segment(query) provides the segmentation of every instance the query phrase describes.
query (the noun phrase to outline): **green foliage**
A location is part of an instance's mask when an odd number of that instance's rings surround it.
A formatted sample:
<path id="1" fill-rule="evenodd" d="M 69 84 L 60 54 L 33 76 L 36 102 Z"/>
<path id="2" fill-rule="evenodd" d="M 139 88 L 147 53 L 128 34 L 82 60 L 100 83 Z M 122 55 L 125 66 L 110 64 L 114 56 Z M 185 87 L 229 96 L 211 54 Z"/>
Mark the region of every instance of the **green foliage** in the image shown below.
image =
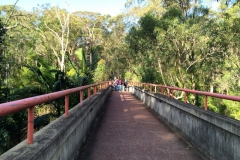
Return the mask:
<path id="1" fill-rule="evenodd" d="M 221 100 L 217 99 L 218 98 L 214 98 L 208 97 L 208 110 L 212 111 L 216 113 L 223 113 L 225 109 L 225 106 L 222 105 Z"/>
<path id="2" fill-rule="evenodd" d="M 98 82 L 103 82 L 109 80 L 108 74 L 107 76 L 106 73 L 106 69 L 107 71 L 106 65 L 106 61 L 102 59 L 98 62 L 97 68 L 95 70 L 94 74 L 93 79 L 95 83 Z"/>
<path id="3" fill-rule="evenodd" d="M 140 81 L 142 82 L 151 83 L 155 83 L 155 84 L 159 83 L 159 79 L 160 79 L 158 71 L 157 72 L 156 68 L 141 66 L 139 66 L 137 70 L 138 72 L 136 73 L 140 73 L 138 74 L 142 76 L 141 77 Z"/>
<path id="4" fill-rule="evenodd" d="M 179 19 L 183 19 L 183 11 L 177 6 L 169 6 L 171 7 L 167 8 L 167 10 L 163 15 L 161 18 L 161 19 L 166 20 L 172 20 L 176 18 Z"/>
<path id="5" fill-rule="evenodd" d="M 213 98 L 209 97 L 208 100 L 208 109 L 216 113 L 218 113 L 235 119 L 240 120 L 239 113 L 240 113 L 239 102 L 232 101 L 228 100 L 222 100 L 217 98 Z"/>
<path id="6" fill-rule="evenodd" d="M 160 24 L 158 24 L 159 22 L 155 17 L 153 14 L 149 13 L 147 14 L 139 20 L 139 24 L 141 27 L 141 35 L 145 35 L 145 36 L 150 38 L 150 40 L 156 39 L 155 38 L 154 31 L 155 27 L 156 27 Z"/>
<path id="7" fill-rule="evenodd" d="M 83 48 L 79 48 L 79 49 L 75 51 L 75 54 L 78 58 L 80 62 L 79 65 L 80 63 L 82 73 L 84 73 L 86 69 L 86 62 L 85 55 L 82 49 Z"/>
<path id="8" fill-rule="evenodd" d="M 185 87 L 191 89 L 215 92 L 226 94 L 238 95 L 239 85 L 239 69 L 240 64 L 238 60 L 239 58 L 239 36 L 238 32 L 240 27 L 239 18 L 239 5 L 234 5 L 226 8 L 221 12 L 213 14 L 208 8 L 198 5 L 191 10 L 191 4 L 186 4 L 189 8 L 182 8 L 180 4 L 175 1 L 163 2 L 168 6 L 162 16 L 158 17 L 153 14 L 147 14 L 139 19 L 139 25 L 130 29 L 126 37 L 126 41 L 129 47 L 129 55 L 134 65 L 134 71 L 141 81 L 148 82 L 157 82 L 162 84 L 180 87 Z M 210 98 L 209 106 L 209 110 L 235 118 L 239 115 L 238 107 L 232 104 Z M 190 103 L 203 107 L 203 97 L 198 95 L 189 95 L 189 99 Z"/>
<path id="9" fill-rule="evenodd" d="M 56 7 L 44 6 L 37 8 L 32 12 L 28 13 L 17 8 L 10 16 L 13 6 L 0 6 L 1 10 L 1 17 L 5 22 L 8 20 L 7 26 L 3 26 L 0 22 L 0 77 L 1 81 L 0 88 L 1 103 L 7 101 L 20 99 L 34 96 L 88 84 L 93 83 L 94 68 L 103 47 L 99 45 L 104 29 L 105 21 L 108 17 L 92 13 L 95 18 L 89 14 L 82 13 L 88 16 L 83 17 L 72 14 L 73 21 L 69 21 L 71 24 L 65 28 L 60 24 L 60 20 L 67 22 L 66 15 L 66 11 Z M 0 142 L 2 145 L 0 148 L 1 153 L 12 147 L 25 137 L 16 136 L 18 140 L 12 137 L 12 133 L 17 129 L 20 136 L 26 135 L 25 130 L 20 124 L 25 125 L 25 120 L 27 116 L 20 117 L 13 114 L 1 119 Z M 59 100 L 38 106 L 36 114 L 36 124 L 41 127 L 44 122 L 40 119 L 42 115 L 41 110 L 45 107 L 49 107 L 48 112 L 50 119 L 54 119 L 64 113 L 63 106 L 64 102 L 62 98 Z M 77 104 L 79 100 L 79 95 L 70 96 L 70 108 Z M 83 53 L 89 53 L 89 50 L 92 54 L 92 64 L 87 62 L 87 56 Z M 11 130 L 8 124 L 12 125 L 15 130 Z M 84 92 L 84 97 L 88 94 Z M 4 27 L 9 28 L 6 31 Z M 69 35 L 67 35 L 69 26 Z M 4 46 L 2 44 L 4 38 Z M 90 46 L 87 45 L 91 42 Z"/>
<path id="10" fill-rule="evenodd" d="M 1 19 L 0 20 L 0 103 L 2 103 L 8 101 L 9 89 L 5 83 L 6 73 L 6 58 L 4 52 L 4 35 L 6 34 L 6 30 L 3 25 Z"/>
<path id="11" fill-rule="evenodd" d="M 73 68 L 72 68 L 67 72 L 67 76 L 71 77 L 71 78 L 75 76 L 77 74 L 75 69 Z"/>
<path id="12" fill-rule="evenodd" d="M 6 30 L 3 25 L 1 19 L 0 20 L 0 44 L 2 49 L 2 45 L 4 40 L 3 36 L 6 34 Z"/>
<path id="13" fill-rule="evenodd" d="M 14 146 L 19 143 L 26 138 L 26 125 L 25 125 L 27 121 L 27 111 L 25 110 L 26 111 L 22 111 L 3 117 L 0 118 L 0 139 L 1 143 L 0 150 L 0 154 L 3 153 Z"/>
<path id="14" fill-rule="evenodd" d="M 5 126 L 8 121 L 7 118 L 0 118 L 0 123 L 1 121 L 0 126 L 1 126 L 0 129 L 0 140 L 1 144 L 0 151 L 0 155 L 6 151 L 10 146 L 9 144 L 10 138 L 9 132 L 6 128 Z"/>
<path id="15" fill-rule="evenodd" d="M 128 71 L 126 72 L 124 77 L 126 77 L 124 79 L 128 80 L 126 81 L 139 82 L 139 80 L 136 74 L 135 74 L 132 72 Z"/>

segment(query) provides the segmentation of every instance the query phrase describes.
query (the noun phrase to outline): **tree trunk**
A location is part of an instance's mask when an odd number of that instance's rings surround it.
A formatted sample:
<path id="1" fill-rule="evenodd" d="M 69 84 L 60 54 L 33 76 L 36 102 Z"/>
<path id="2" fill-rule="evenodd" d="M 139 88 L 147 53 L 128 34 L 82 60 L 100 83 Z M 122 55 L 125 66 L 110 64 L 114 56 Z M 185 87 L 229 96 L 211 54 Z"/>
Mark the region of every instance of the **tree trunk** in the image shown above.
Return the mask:
<path id="1" fill-rule="evenodd" d="M 163 82 L 166 87 L 166 84 L 163 73 L 161 63 L 161 59 L 159 57 L 158 60 L 159 71 L 162 77 Z"/>
<path id="2" fill-rule="evenodd" d="M 214 89 L 214 88 L 213 84 L 210 84 L 210 92 L 213 93 Z"/>

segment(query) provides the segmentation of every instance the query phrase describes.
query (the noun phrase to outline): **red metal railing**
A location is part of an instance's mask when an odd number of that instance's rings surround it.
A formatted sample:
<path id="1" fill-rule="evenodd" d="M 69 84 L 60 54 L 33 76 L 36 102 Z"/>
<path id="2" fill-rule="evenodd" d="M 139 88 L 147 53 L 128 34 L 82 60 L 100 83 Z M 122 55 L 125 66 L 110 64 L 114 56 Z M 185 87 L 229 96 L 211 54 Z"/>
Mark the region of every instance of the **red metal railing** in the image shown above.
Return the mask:
<path id="1" fill-rule="evenodd" d="M 27 141 L 28 145 L 33 143 L 34 123 L 34 107 L 37 105 L 55 100 L 65 96 L 65 117 L 68 117 L 69 103 L 69 95 L 74 94 L 72 93 L 80 92 L 80 104 L 82 104 L 83 98 L 83 90 L 88 89 L 88 99 L 90 99 L 91 93 L 90 91 L 93 86 L 93 95 L 94 95 L 101 89 L 105 88 L 109 86 L 109 82 L 101 82 L 103 83 L 94 84 L 75 88 L 47 94 L 28 98 L 14 101 L 0 104 L 0 117 L 6 116 L 6 115 L 26 109 L 28 109 L 28 124 L 27 129 L 28 127 L 27 136 Z"/>
<path id="2" fill-rule="evenodd" d="M 207 110 L 208 108 L 208 96 L 213 97 L 235 101 L 236 101 L 240 102 L 240 96 L 233 96 L 222 94 L 213 93 L 201 91 L 186 89 L 174 87 L 158 85 L 156 84 L 143 83 L 137 82 L 132 82 L 131 84 L 135 86 L 141 87 L 145 89 L 148 87 L 150 88 L 150 92 L 152 92 L 152 87 L 156 87 L 155 88 L 154 92 L 156 93 L 157 91 L 157 87 L 159 87 L 161 95 L 162 94 L 164 94 L 164 89 L 167 89 L 168 96 L 172 98 L 174 98 L 174 91 L 180 91 L 184 92 L 184 102 L 187 103 L 187 93 L 197 94 L 199 95 L 203 95 L 204 97 L 204 109 Z"/>

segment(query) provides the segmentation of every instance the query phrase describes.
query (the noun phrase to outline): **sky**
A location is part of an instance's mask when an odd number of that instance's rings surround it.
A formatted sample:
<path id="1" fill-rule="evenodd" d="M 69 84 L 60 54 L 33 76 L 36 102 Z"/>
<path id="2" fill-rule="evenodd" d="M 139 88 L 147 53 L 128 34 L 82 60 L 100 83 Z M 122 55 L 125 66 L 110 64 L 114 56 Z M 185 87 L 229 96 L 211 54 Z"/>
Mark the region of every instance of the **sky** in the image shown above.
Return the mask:
<path id="1" fill-rule="evenodd" d="M 69 8 L 70 12 L 79 11 L 85 11 L 98 12 L 102 14 L 110 14 L 111 16 L 115 16 L 119 14 L 123 11 L 124 7 L 124 3 L 125 4 L 127 0 L 18 0 L 17 4 L 17 6 L 18 6 L 27 11 L 31 11 L 33 7 L 36 7 L 43 4 L 50 3 L 52 6 L 57 5 L 61 7 L 59 8 L 64 8 L 68 10 L 68 7 L 67 2 L 69 2 Z M 17 0 L 0 0 L 0 5 L 14 5 Z M 215 0 L 213 4 L 212 5 L 212 9 L 217 9 L 218 4 L 219 3 Z M 205 2 L 209 2 L 211 0 L 205 0 Z"/>
<path id="2" fill-rule="evenodd" d="M 70 12 L 79 11 L 85 11 L 98 12 L 102 14 L 110 14 L 111 16 L 115 16 L 123 11 L 124 7 L 124 5 L 127 0 L 19 0 L 16 5 L 27 11 L 31 11 L 33 7 L 37 7 L 38 3 L 39 5 L 49 3 L 53 6 L 56 5 L 60 6 L 60 8 L 70 9 Z M 0 5 L 13 5 L 18 0 L 0 0 Z M 69 8 L 68 6 L 66 2 L 69 2 Z"/>

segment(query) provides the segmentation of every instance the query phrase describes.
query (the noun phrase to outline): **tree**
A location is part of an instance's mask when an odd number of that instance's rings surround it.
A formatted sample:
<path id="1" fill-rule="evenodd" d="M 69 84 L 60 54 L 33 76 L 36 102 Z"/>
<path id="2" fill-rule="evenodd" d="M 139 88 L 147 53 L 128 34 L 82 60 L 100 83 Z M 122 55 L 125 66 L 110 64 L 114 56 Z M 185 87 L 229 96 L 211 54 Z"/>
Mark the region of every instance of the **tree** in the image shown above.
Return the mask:
<path id="1" fill-rule="evenodd" d="M 162 5 L 163 0 L 128 0 L 125 4 L 126 11 L 126 15 L 130 16 L 135 16 L 139 18 L 144 16 L 147 13 L 152 13 L 158 16 L 162 15 L 162 14 L 164 11 L 164 9 Z"/>
<path id="2" fill-rule="evenodd" d="M 97 61 L 94 61 L 94 56 L 97 56 L 98 52 L 99 52 L 102 50 L 98 47 L 101 45 L 102 41 L 102 34 L 104 33 L 105 27 L 105 23 L 107 23 L 107 19 L 109 18 L 109 15 L 101 15 L 100 13 L 90 12 L 79 12 L 81 11 L 73 13 L 73 20 L 77 22 L 81 27 L 82 36 L 80 37 L 79 37 L 78 41 L 79 45 L 83 45 L 85 49 L 86 56 L 87 58 L 86 59 L 88 62 L 90 66 L 90 69 L 94 69 L 94 63 L 97 63 L 98 59 Z"/>
<path id="3" fill-rule="evenodd" d="M 35 29 L 40 31 L 41 35 L 44 39 L 44 41 L 49 43 L 50 48 L 52 49 L 53 53 L 57 59 L 58 64 L 59 66 L 59 70 L 63 72 L 65 71 L 65 61 L 66 53 L 68 49 L 69 41 L 69 34 L 70 30 L 69 29 L 70 13 L 62 9 L 60 9 L 56 6 L 49 9 L 46 5 L 43 11 L 39 10 L 40 11 L 36 13 L 42 18 L 40 20 L 41 23 L 37 24 Z M 53 23 L 54 20 L 57 23 Z M 41 14 L 44 16 L 40 16 Z"/>
<path id="4" fill-rule="evenodd" d="M 4 53 L 4 36 L 6 33 L 6 31 L 2 24 L 1 19 L 0 21 L 0 103 L 6 102 L 8 98 L 7 95 L 8 97 L 7 89 L 8 91 L 8 89 L 5 83 L 6 73 L 6 61 Z"/>
<path id="5" fill-rule="evenodd" d="M 97 83 L 101 82 L 106 81 L 109 79 L 108 75 L 106 75 L 106 69 L 107 71 L 106 65 L 106 61 L 102 59 L 98 62 L 97 68 L 95 70 L 93 80 L 94 78 L 94 82 L 99 82 Z"/>

